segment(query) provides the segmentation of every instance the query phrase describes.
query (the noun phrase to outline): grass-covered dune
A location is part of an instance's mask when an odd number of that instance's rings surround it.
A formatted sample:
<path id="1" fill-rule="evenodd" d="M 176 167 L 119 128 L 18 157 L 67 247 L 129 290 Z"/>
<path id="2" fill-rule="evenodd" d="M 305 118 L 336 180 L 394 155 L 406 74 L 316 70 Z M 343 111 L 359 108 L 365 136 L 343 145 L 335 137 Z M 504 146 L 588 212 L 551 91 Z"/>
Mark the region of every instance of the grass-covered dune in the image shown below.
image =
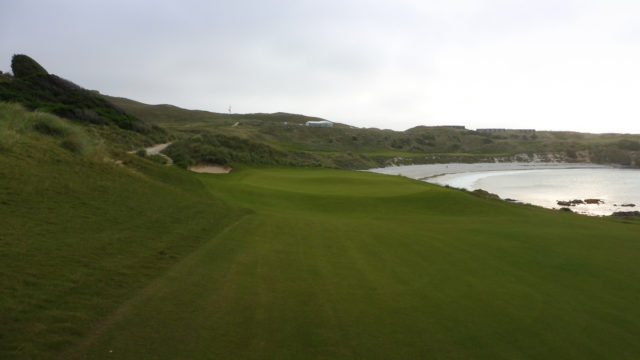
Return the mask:
<path id="1" fill-rule="evenodd" d="M 137 118 L 111 103 L 97 92 L 85 89 L 72 82 L 49 73 L 33 59 L 25 55 L 17 54 L 12 57 L 12 68 L 14 75 L 0 75 L 0 101 L 19 103 L 31 110 L 37 110 L 51 113 L 86 124 L 113 125 L 125 130 L 131 130 L 143 136 L 159 141 L 163 141 L 169 138 L 165 130 L 157 126 Z"/>
<path id="2" fill-rule="evenodd" d="M 448 126 L 419 126 L 403 131 L 384 130 L 372 128 L 359 128 L 337 123 L 331 128 L 321 128 L 302 126 L 307 120 L 322 120 L 299 115 L 282 113 L 268 114 L 227 114 L 183 109 L 168 105 L 149 105 L 123 98 L 105 97 L 111 102 L 141 119 L 183 136 L 186 143 L 203 142 L 197 135 L 210 132 L 219 135 L 238 137 L 269 146 L 281 152 L 286 152 L 309 159 L 326 167 L 353 169 L 364 169 L 401 164 L 447 163 L 456 162 L 466 163 L 504 161 L 551 161 L 584 162 L 640 167 L 640 134 L 594 134 L 571 132 L 506 130 L 502 132 L 492 133 L 455 128 Z M 189 153 L 194 160 L 202 155 L 198 150 Z M 216 149 L 215 153 L 228 150 L 208 143 Z M 176 144 L 186 150 L 185 144 Z M 231 156 L 225 160 L 233 160 Z"/>
<path id="3" fill-rule="evenodd" d="M 159 165 L 123 152 L 118 159 L 83 127 L 46 113 L 31 113 L 16 105 L 0 103 L 0 359 L 48 359 L 60 356 L 66 349 L 84 339 L 154 279 L 215 236 L 226 227 L 241 218 L 247 212 L 225 205 L 211 197 L 202 183 L 185 172 Z"/>
<path id="4" fill-rule="evenodd" d="M 0 129 L 0 276 L 0 359 L 357 359 L 637 359 L 640 355 L 640 264 L 640 223 L 629 219 L 595 218 L 508 203 L 403 178 L 363 172 L 310 168 L 237 167 L 228 175 L 196 175 L 176 167 L 161 166 L 136 156 L 102 150 L 93 137 L 71 123 L 8 105 L 0 110 Z M 87 135 L 80 152 L 63 145 L 65 138 Z M 54 133 L 39 130 L 39 122 L 65 129 Z"/>

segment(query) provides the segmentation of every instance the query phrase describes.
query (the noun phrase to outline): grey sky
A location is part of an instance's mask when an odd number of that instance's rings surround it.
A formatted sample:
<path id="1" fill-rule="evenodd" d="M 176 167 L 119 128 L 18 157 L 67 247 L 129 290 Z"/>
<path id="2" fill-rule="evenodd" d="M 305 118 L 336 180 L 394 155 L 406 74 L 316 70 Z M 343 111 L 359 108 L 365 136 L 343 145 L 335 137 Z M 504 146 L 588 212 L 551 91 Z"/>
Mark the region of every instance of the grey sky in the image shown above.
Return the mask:
<path id="1" fill-rule="evenodd" d="M 88 88 L 149 103 L 170 103 L 183 107 L 225 112 L 230 104 L 235 112 L 290 112 L 323 117 L 357 126 L 403 129 L 418 125 L 459 124 L 472 128 L 497 127 L 640 133 L 640 2 L 627 0 L 543 0 L 339 1 L 55 1 L 3 0 L 0 13 L 0 70 L 9 71 L 11 54 L 29 54 L 50 71 Z"/>

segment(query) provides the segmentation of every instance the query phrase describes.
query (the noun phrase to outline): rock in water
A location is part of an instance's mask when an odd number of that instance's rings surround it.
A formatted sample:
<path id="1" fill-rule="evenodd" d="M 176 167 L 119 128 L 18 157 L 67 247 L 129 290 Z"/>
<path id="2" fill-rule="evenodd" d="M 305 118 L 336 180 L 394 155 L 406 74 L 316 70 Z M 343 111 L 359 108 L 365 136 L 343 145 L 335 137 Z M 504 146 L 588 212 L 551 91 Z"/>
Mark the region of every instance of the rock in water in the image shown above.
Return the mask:
<path id="1" fill-rule="evenodd" d="M 605 202 L 599 199 L 586 199 L 585 198 L 584 203 L 589 204 L 602 204 Z"/>

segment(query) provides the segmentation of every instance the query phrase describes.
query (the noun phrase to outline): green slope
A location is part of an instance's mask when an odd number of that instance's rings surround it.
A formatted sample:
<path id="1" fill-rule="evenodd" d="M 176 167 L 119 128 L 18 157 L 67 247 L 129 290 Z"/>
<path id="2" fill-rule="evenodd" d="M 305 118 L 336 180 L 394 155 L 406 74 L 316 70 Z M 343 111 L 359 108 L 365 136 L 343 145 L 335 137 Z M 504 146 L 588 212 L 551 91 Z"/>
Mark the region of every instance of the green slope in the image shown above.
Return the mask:
<path id="1" fill-rule="evenodd" d="M 87 358 L 289 359 L 330 358 L 416 359 L 421 358 L 462 359 L 637 358 L 640 354 L 640 309 L 637 305 L 640 278 L 638 224 L 580 216 L 479 198 L 468 194 L 394 176 L 321 169 L 243 169 L 226 176 L 200 175 L 214 197 L 256 211 L 187 257 L 154 283 L 154 290 L 139 297 L 121 320 L 99 334 L 94 343 L 82 349 Z"/>
<path id="2" fill-rule="evenodd" d="M 512 130 L 493 134 L 441 126 L 420 126 L 404 131 L 396 131 L 371 128 L 358 128 L 338 123 L 332 128 L 318 128 L 299 126 L 309 120 L 320 120 L 300 115 L 282 113 L 268 114 L 226 114 L 184 109 L 168 105 L 149 105 L 123 98 L 105 97 L 110 101 L 141 119 L 159 125 L 184 137 L 183 143 L 175 143 L 185 150 L 192 143 L 202 143 L 202 139 L 193 134 L 209 133 L 243 138 L 269 146 L 283 152 L 302 153 L 308 158 L 327 167 L 362 169 L 400 164 L 411 164 L 463 162 L 524 161 L 532 160 L 534 154 L 543 161 L 555 161 L 608 163 L 640 167 L 640 135 L 622 134 L 591 134 L 572 132 L 538 131 L 534 133 Z M 191 154 L 194 159 L 200 154 L 196 151 Z"/>
<path id="3" fill-rule="evenodd" d="M 130 130 L 142 136 L 157 142 L 166 141 L 169 137 L 165 130 L 157 126 L 137 118 L 111 103 L 97 92 L 85 89 L 67 80 L 49 73 L 33 59 L 25 55 L 14 55 L 12 59 L 12 69 L 15 76 L 0 75 L 0 101 L 19 103 L 30 109 L 44 111 L 85 124 L 95 124 L 116 126 L 125 130 Z"/>
<path id="4" fill-rule="evenodd" d="M 145 287 L 149 282 L 230 224 L 238 220 L 244 213 L 211 198 L 202 184 L 184 171 L 160 166 L 132 155 L 122 154 L 119 158 L 126 166 L 116 165 L 115 159 L 78 126 L 48 114 L 28 113 L 19 106 L 0 103 L 0 279 L 0 359 L 47 359 L 85 338 L 96 324 L 118 309 L 121 304 Z M 83 149 L 65 147 L 67 137 L 82 138 Z M 44 124 L 69 134 L 53 132 L 46 135 L 36 130 L 35 124 Z"/>

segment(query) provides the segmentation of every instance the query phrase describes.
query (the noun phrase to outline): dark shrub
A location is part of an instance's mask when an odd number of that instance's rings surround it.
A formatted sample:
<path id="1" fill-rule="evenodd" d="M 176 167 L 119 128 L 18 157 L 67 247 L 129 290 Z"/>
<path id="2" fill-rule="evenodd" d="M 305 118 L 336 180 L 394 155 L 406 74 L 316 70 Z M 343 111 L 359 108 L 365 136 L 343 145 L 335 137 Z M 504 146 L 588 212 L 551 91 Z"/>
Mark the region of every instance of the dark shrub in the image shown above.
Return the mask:
<path id="1" fill-rule="evenodd" d="M 499 196 L 495 194 L 485 191 L 487 190 L 480 189 L 476 189 L 471 192 L 471 194 L 482 198 L 499 199 Z"/>
<path id="2" fill-rule="evenodd" d="M 32 110 L 38 109 L 47 112 L 66 118 L 94 124 L 113 124 L 123 129 L 136 131 L 150 137 L 166 139 L 166 132 L 143 121 L 115 106 L 95 91 L 89 91 L 69 81 L 48 73 L 41 65 L 26 55 L 14 55 L 12 62 L 12 68 L 17 77 L 11 78 L 0 75 L 0 101 L 17 102 Z"/>
<path id="3" fill-rule="evenodd" d="M 81 153 L 85 150 L 86 146 L 86 145 L 82 138 L 78 136 L 75 134 L 70 134 L 64 139 L 60 145 L 64 148 L 74 153 Z"/>
<path id="4" fill-rule="evenodd" d="M 47 71 L 39 64 L 31 58 L 25 55 L 18 54 L 13 56 L 12 61 L 12 70 L 16 78 L 23 78 L 35 75 L 48 75 Z"/>
<path id="5" fill-rule="evenodd" d="M 89 122 L 95 124 L 105 124 L 108 122 L 100 116 L 96 111 L 89 109 L 73 109 L 72 112 L 73 114 L 72 118 L 78 119 Z"/>
<path id="6" fill-rule="evenodd" d="M 154 162 L 162 165 L 166 165 L 168 162 L 167 158 L 161 155 L 153 154 L 155 155 L 148 155 L 146 158 Z"/>
<path id="7" fill-rule="evenodd" d="M 137 119 L 132 122 L 132 130 L 144 134 L 152 132 L 153 128 L 152 125 L 146 122 Z"/>
<path id="8" fill-rule="evenodd" d="M 48 116 L 42 116 L 35 119 L 33 125 L 32 124 L 33 129 L 40 133 L 51 136 L 60 137 L 67 135 L 70 131 L 70 129 L 59 121 L 50 115 Z"/>
<path id="9" fill-rule="evenodd" d="M 617 147 L 620 149 L 624 150 L 628 150 L 635 151 L 640 150 L 640 142 L 632 140 L 624 139 L 623 140 L 619 140 L 617 143 Z"/>

